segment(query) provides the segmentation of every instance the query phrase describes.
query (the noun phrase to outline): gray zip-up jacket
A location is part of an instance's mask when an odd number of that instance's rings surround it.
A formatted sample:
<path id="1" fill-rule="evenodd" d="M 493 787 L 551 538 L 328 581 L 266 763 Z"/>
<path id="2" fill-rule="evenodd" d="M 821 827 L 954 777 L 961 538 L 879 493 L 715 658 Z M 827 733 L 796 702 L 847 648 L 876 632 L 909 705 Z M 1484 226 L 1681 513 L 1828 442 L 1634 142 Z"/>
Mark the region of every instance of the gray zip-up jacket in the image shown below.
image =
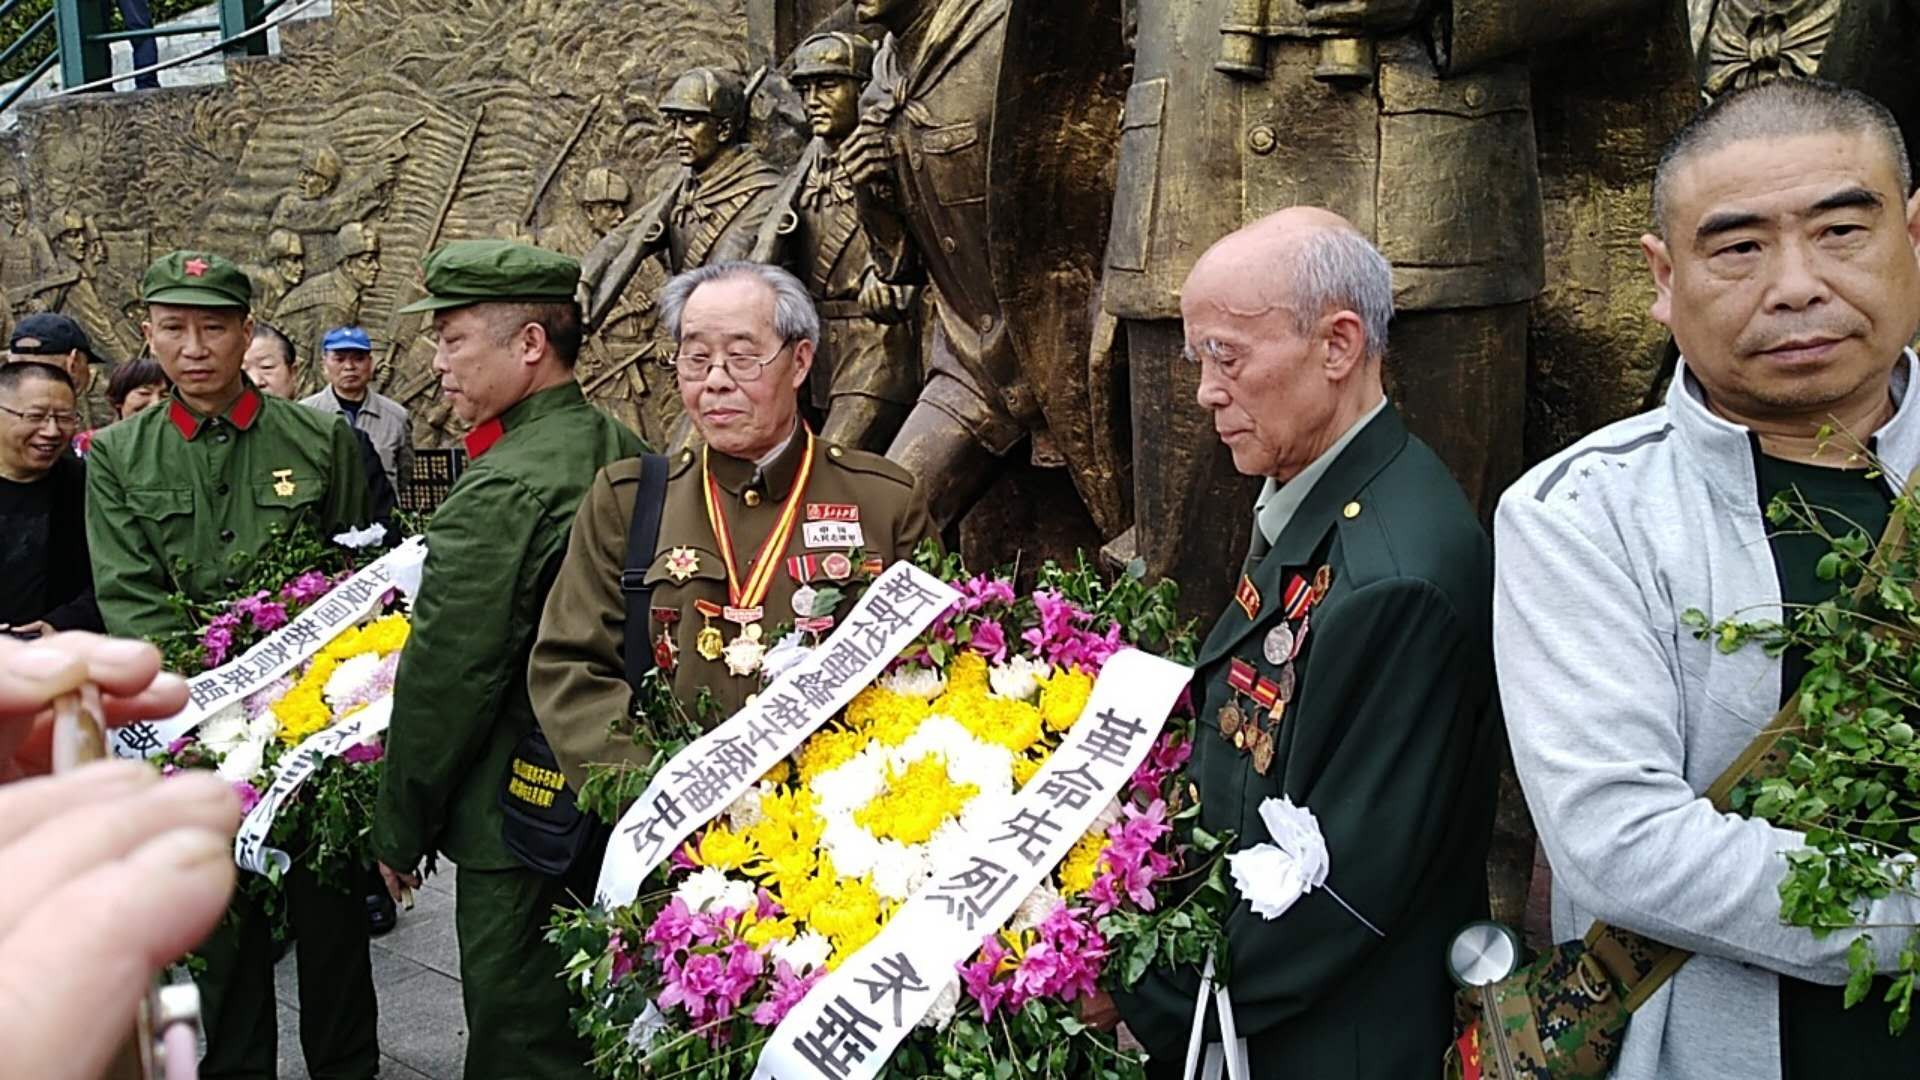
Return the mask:
<path id="1" fill-rule="evenodd" d="M 1748 620 L 1779 617 L 1781 598 L 1757 487 L 1754 436 L 1710 412 L 1683 363 L 1663 407 L 1608 426 L 1534 468 L 1503 495 L 1496 516 L 1495 657 L 1517 772 L 1554 874 L 1553 929 L 1556 940 L 1574 939 L 1599 918 L 1698 954 L 1634 1016 L 1615 1076 L 1628 1080 L 1773 1080 L 1781 1075 L 1777 972 L 1828 985 L 1844 983 L 1850 933 L 1820 939 L 1780 921 L 1777 888 L 1787 872 L 1783 854 L 1802 845 L 1801 834 L 1714 810 L 1701 795 L 1772 718 L 1781 700 L 1781 664 L 1756 645 L 1724 655 L 1681 622 L 1687 609 Z M 1895 415 L 1870 441 L 1896 491 L 1920 454 L 1920 394 L 1914 393 L 1915 356 L 1909 351 L 1894 369 Z M 1871 922 L 1920 921 L 1920 904 L 1894 897 L 1875 905 Z M 1873 939 L 1880 967 L 1892 967 L 1907 934 L 1888 930 Z"/>

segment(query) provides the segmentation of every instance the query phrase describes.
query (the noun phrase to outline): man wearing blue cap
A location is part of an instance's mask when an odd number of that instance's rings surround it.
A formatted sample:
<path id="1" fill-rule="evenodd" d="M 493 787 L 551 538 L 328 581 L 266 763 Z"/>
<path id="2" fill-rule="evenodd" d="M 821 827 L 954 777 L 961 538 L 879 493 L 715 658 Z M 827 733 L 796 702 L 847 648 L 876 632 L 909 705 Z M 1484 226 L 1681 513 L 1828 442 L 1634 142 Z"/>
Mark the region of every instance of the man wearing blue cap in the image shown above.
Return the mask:
<path id="1" fill-rule="evenodd" d="M 410 481 L 413 457 L 410 416 L 401 404 L 371 389 L 373 366 L 371 341 L 365 330 L 355 325 L 328 330 L 322 341 L 322 370 L 328 387 L 301 401 L 303 405 L 344 416 L 350 426 L 367 435 L 396 494 Z"/>

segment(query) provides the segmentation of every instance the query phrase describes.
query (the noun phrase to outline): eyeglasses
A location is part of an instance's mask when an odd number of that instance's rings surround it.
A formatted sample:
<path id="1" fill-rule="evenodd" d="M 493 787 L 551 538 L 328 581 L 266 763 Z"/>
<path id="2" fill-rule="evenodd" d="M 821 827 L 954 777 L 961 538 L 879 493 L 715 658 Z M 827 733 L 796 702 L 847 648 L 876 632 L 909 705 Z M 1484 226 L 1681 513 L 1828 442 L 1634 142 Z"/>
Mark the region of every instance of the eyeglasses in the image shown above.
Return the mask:
<path id="1" fill-rule="evenodd" d="M 741 354 L 729 354 L 720 361 L 730 377 L 737 383 L 755 382 L 762 376 L 764 369 L 778 358 L 794 342 L 788 341 L 782 343 L 774 352 L 764 357 Z M 686 381 L 701 381 L 707 377 L 715 362 L 713 357 L 703 354 L 691 354 L 683 351 L 675 354 L 670 363 L 679 378 Z"/>
<path id="2" fill-rule="evenodd" d="M 4 412 L 18 418 L 32 428 L 37 429 L 43 427 L 51 420 L 61 431 L 73 431 L 79 426 L 81 418 L 77 412 L 48 412 L 42 411 L 24 412 L 5 406 L 0 406 L 0 412 Z"/>

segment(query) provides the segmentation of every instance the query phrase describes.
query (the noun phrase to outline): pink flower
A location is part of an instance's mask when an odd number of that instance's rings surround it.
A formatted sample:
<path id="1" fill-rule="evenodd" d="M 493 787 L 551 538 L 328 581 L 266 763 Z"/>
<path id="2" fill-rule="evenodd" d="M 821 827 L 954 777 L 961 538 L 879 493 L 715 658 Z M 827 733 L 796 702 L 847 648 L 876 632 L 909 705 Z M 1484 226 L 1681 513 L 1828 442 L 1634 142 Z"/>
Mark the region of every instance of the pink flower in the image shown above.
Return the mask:
<path id="1" fill-rule="evenodd" d="M 196 736 L 190 733 L 174 739 L 167 747 L 165 753 L 170 756 L 177 756 L 196 742 Z"/>
<path id="2" fill-rule="evenodd" d="M 1166 780 L 1180 770 L 1191 757 L 1192 743 L 1169 733 L 1161 736 L 1149 754 L 1137 769 L 1130 781 L 1130 793 L 1131 797 L 1151 800 L 1159 797 Z"/>
<path id="3" fill-rule="evenodd" d="M 245 781 L 233 782 L 232 786 L 240 801 L 243 814 L 250 812 L 260 800 L 260 793 L 249 783 Z"/>
<path id="4" fill-rule="evenodd" d="M 791 1010 L 826 973 L 825 968 L 816 968 L 804 976 L 796 976 L 791 966 L 784 960 L 776 963 L 771 994 L 753 1011 L 752 1020 L 758 1026 L 771 1027 L 778 1025 Z"/>
<path id="5" fill-rule="evenodd" d="M 994 620 L 983 620 L 974 629 L 969 648 L 997 664 L 1004 663 L 1007 657 L 1008 647 L 1005 633 L 1001 624 Z"/>
<path id="6" fill-rule="evenodd" d="M 608 952 L 612 959 L 609 977 L 610 983 L 617 983 L 630 974 L 638 966 L 638 958 L 633 950 L 628 948 L 621 932 L 616 929 L 609 939 Z"/>
<path id="7" fill-rule="evenodd" d="M 646 931 L 645 940 L 660 950 L 664 954 L 672 954 L 687 949 L 693 940 L 694 932 L 692 914 L 683 900 L 675 896 L 658 914 Z"/>
<path id="8" fill-rule="evenodd" d="M 1010 983 L 996 980 L 995 975 L 1000 964 L 1009 954 L 996 933 L 985 938 L 975 959 L 958 967 L 959 976 L 965 990 L 981 1005 L 983 1020 L 990 1021 L 997 1009 L 1004 1007 L 1016 1011 L 1025 1000 L 1009 1001 L 1015 992 Z"/>
<path id="9" fill-rule="evenodd" d="M 366 765 L 380 760 L 384 755 L 383 744 L 377 740 L 355 744 L 342 753 L 343 760 L 352 765 Z"/>
<path id="10" fill-rule="evenodd" d="M 697 859 L 697 854 L 690 841 L 675 848 L 669 859 L 669 864 L 672 870 L 679 871 L 689 871 L 699 868 L 700 864 Z"/>
<path id="11" fill-rule="evenodd" d="M 284 584 L 280 591 L 280 596 L 293 603 L 303 605 L 309 604 L 322 596 L 330 589 L 332 584 L 327 575 L 319 571 L 309 571 Z"/>
<path id="12" fill-rule="evenodd" d="M 286 608 L 281 603 L 263 602 L 255 606 L 251 612 L 251 618 L 255 626 L 263 632 L 270 632 L 286 624 L 288 620 Z"/>
<path id="13" fill-rule="evenodd" d="M 214 617 L 201 632 L 201 643 L 206 651 L 206 665 L 210 670 L 225 663 L 234 642 L 233 632 L 240 627 L 240 616 L 231 610 Z"/>

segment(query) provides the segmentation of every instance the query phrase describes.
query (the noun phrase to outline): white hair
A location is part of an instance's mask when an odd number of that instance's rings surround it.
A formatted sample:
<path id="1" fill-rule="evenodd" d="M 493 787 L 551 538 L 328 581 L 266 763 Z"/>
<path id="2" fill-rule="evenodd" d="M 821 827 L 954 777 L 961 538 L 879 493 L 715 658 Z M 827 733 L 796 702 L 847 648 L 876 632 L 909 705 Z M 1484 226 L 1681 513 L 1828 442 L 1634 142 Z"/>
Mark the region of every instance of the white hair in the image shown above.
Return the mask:
<path id="1" fill-rule="evenodd" d="M 1290 280 L 1290 296 L 1286 306 L 1300 334 L 1308 333 L 1319 319 L 1332 311 L 1351 310 L 1361 319 L 1366 335 L 1366 351 L 1369 358 L 1380 359 L 1386 355 L 1393 309 L 1392 267 L 1370 241 L 1355 230 L 1344 228 L 1314 229 L 1290 247 L 1283 258 L 1283 271 Z"/>
<path id="2" fill-rule="evenodd" d="M 674 276 L 661 290 L 659 304 L 663 322 L 676 344 L 681 338 L 683 313 L 687 301 L 700 286 L 721 281 L 748 278 L 760 281 L 772 290 L 774 297 L 774 331 L 785 344 L 805 340 L 817 348 L 821 337 L 821 321 L 813 300 L 799 279 L 782 267 L 747 261 L 725 261 L 700 267 Z"/>

